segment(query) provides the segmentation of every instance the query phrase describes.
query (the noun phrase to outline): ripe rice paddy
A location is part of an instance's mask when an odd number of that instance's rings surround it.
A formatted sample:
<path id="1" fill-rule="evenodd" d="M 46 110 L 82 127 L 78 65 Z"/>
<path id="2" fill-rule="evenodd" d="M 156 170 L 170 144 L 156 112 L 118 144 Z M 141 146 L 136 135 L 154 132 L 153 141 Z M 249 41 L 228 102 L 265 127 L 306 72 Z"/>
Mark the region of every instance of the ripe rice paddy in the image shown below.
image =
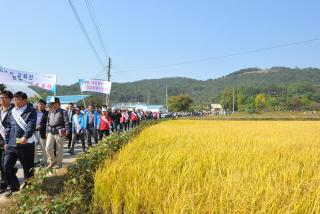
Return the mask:
<path id="1" fill-rule="evenodd" d="M 250 213 L 320 213 L 320 123 L 316 121 L 212 121 L 190 120 L 164 121 L 146 129 L 121 151 L 114 160 L 106 161 L 105 165 L 96 174 L 95 179 L 94 202 L 107 213 Z"/>

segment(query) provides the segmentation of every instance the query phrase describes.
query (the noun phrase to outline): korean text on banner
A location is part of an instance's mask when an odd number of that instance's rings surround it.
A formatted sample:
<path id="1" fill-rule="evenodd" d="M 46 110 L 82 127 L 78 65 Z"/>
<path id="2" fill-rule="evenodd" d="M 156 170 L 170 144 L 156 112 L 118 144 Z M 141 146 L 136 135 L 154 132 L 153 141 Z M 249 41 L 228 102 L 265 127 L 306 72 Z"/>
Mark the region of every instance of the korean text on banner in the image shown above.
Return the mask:
<path id="1" fill-rule="evenodd" d="M 81 92 L 86 91 L 102 93 L 106 94 L 110 94 L 111 88 L 111 82 L 107 81 L 99 80 L 83 79 L 79 79 L 80 88 Z"/>
<path id="2" fill-rule="evenodd" d="M 44 89 L 48 90 L 54 93 L 56 92 L 56 75 L 54 74 L 46 74 L 34 73 L 22 71 L 11 69 L 1 68 L 0 66 L 0 83 L 7 84 L 21 83 L 25 83 Z"/>

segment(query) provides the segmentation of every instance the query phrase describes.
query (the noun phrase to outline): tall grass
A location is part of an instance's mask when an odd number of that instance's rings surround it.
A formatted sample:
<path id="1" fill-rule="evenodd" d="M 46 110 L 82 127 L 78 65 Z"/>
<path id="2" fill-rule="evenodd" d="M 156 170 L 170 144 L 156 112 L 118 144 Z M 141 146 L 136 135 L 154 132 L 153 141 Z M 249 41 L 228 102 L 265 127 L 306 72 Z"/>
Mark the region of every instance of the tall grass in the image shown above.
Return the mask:
<path id="1" fill-rule="evenodd" d="M 94 203 L 107 213 L 247 213 L 251 212 L 272 213 L 320 213 L 320 123 L 313 121 L 303 121 L 299 122 L 289 121 L 184 121 L 167 121 L 146 129 L 130 144 L 125 147 L 113 161 L 106 161 L 105 166 L 96 172 L 95 179 Z"/>

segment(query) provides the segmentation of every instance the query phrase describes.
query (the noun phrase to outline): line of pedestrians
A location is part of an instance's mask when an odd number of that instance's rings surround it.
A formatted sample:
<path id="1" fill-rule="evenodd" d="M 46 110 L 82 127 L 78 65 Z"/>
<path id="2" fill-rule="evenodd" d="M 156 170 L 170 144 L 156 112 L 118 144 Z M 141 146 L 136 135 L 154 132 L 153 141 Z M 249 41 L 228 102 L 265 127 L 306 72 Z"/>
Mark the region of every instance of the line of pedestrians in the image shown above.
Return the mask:
<path id="1" fill-rule="evenodd" d="M 80 141 L 82 145 L 82 151 L 85 152 L 90 147 L 99 142 L 103 137 L 108 136 L 113 132 L 119 132 L 126 131 L 140 124 L 141 120 L 153 120 L 161 118 L 158 113 L 146 112 L 139 110 L 117 109 L 113 110 L 109 109 L 105 106 L 95 108 L 93 105 L 89 105 L 86 109 L 82 107 L 76 107 L 71 103 L 68 105 L 66 110 L 61 108 L 60 101 L 58 97 L 53 97 L 47 105 L 46 100 L 39 100 L 35 107 L 28 102 L 28 97 L 24 92 L 20 91 L 14 94 L 11 91 L 5 90 L 0 93 L 0 159 L 0 194 L 4 193 L 5 196 L 9 196 L 29 184 L 29 178 L 34 175 L 34 169 L 37 165 L 49 168 L 58 168 L 62 167 L 63 157 L 63 151 L 65 139 L 67 139 L 70 154 L 74 155 L 75 144 Z M 20 161 L 24 174 L 24 183 L 20 186 L 17 176 L 17 171 L 16 162 Z M 40 158 L 37 152 L 37 147 L 41 147 L 42 154 Z"/>

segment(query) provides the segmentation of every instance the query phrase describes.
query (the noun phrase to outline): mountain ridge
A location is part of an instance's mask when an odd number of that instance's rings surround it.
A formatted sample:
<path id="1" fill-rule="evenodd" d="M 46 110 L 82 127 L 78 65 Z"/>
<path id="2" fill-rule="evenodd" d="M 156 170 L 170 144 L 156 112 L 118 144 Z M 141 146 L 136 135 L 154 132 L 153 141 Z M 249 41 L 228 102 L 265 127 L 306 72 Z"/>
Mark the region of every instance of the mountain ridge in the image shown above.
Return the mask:
<path id="1" fill-rule="evenodd" d="M 210 103 L 219 101 L 221 92 L 226 88 L 253 87 L 265 87 L 269 86 L 286 87 L 293 84 L 303 84 L 320 85 L 320 69 L 311 67 L 307 68 L 292 68 L 277 66 L 263 69 L 259 68 L 248 68 L 239 70 L 215 79 L 200 80 L 184 77 L 168 77 L 156 79 L 146 79 L 130 82 L 120 83 L 114 82 L 112 86 L 111 99 L 111 103 L 126 102 L 146 102 L 150 99 L 150 103 L 165 104 L 165 87 L 168 86 L 168 95 L 171 96 L 181 94 L 189 94 L 197 102 Z M 64 85 L 57 85 L 57 95 L 65 95 L 80 94 L 78 82 L 68 86 Z M 44 90 L 31 87 L 41 94 L 45 94 Z M 99 97 L 103 98 L 104 95 L 93 93 L 85 93 L 86 94 L 94 94 Z"/>

